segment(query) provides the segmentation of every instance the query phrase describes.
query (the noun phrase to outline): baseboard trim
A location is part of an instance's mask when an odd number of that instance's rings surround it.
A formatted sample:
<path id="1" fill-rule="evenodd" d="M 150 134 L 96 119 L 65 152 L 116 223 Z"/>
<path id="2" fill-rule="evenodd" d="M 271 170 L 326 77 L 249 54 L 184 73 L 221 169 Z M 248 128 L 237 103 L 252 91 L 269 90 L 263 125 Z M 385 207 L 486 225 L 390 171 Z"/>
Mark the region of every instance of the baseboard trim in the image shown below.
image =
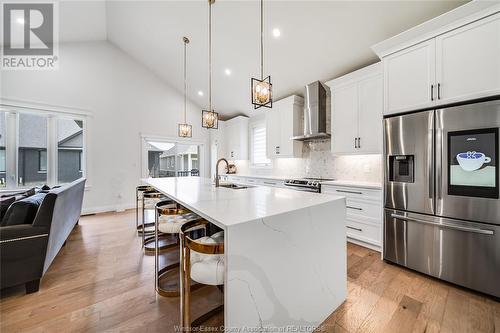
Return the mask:
<path id="1" fill-rule="evenodd" d="M 122 212 L 129 209 L 135 209 L 135 203 L 130 203 L 132 204 L 117 205 L 101 206 L 89 207 L 82 209 L 82 216 L 87 215 L 110 212 Z"/>

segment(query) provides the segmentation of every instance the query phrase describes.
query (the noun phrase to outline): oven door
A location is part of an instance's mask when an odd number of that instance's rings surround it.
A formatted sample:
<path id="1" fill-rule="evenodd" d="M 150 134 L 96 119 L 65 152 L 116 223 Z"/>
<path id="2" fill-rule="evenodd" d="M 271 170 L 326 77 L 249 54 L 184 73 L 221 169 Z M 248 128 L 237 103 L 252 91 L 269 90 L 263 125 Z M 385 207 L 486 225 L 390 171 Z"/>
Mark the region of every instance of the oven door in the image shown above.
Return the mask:
<path id="1" fill-rule="evenodd" d="M 500 101 L 492 101 L 450 108 L 436 111 L 436 215 L 440 216 L 500 225 L 499 174 L 499 138 L 500 116 Z"/>
<path id="2" fill-rule="evenodd" d="M 500 285 L 497 280 L 500 275 L 500 226 L 469 222 L 432 216 L 386 209 L 384 221 L 384 248 L 383 255 L 384 259 L 435 277 L 492 295 L 500 298 Z"/>

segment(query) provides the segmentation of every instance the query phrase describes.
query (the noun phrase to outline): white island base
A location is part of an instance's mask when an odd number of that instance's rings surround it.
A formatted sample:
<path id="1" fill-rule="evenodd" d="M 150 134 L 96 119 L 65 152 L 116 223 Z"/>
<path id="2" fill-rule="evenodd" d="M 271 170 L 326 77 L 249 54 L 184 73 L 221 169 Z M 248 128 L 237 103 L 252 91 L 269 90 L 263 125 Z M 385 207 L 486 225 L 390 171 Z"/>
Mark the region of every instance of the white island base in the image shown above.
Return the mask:
<path id="1" fill-rule="evenodd" d="M 259 332 L 261 328 L 270 331 L 311 332 L 325 320 L 346 298 L 347 290 L 345 201 L 343 197 L 266 187 L 257 187 L 242 189 L 214 188 L 209 179 L 192 178 L 145 179 L 144 182 L 155 187 L 169 197 L 225 230 L 225 254 L 224 323 L 226 330 L 240 332 Z"/>

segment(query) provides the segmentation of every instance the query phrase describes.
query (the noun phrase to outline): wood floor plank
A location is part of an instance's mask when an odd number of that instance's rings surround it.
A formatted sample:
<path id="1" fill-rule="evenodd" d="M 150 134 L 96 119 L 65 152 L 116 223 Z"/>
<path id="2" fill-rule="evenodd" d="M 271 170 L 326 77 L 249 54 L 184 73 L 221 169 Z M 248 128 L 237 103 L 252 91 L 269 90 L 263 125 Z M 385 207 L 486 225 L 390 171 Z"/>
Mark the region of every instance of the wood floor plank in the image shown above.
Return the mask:
<path id="1" fill-rule="evenodd" d="M 422 303 L 410 297 L 405 295 L 401 300 L 396 310 L 388 324 L 384 327 L 383 331 L 388 333 L 411 332 L 415 324 L 417 318 L 420 312 L 422 307 Z"/>

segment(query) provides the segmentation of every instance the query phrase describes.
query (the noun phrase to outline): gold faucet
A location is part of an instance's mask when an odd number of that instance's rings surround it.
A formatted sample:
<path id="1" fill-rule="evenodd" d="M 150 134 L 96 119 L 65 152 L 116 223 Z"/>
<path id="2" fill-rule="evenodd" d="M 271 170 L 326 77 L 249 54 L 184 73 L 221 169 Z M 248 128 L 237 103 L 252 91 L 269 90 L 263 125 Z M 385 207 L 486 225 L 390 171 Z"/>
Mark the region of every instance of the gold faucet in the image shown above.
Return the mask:
<path id="1" fill-rule="evenodd" d="M 229 165 L 228 161 L 224 158 L 220 158 L 216 163 L 216 168 L 215 183 L 215 187 L 219 187 L 219 162 L 223 161 L 225 162 L 227 167 L 229 167 Z"/>

